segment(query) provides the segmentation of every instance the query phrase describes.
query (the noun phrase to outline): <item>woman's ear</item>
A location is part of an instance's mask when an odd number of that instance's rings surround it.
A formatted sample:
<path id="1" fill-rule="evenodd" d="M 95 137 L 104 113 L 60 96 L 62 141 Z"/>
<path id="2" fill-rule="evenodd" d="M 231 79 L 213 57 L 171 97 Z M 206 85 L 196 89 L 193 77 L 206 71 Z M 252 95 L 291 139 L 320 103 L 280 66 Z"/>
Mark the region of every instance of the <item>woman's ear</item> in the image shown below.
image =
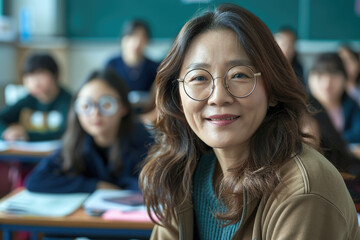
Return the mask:
<path id="1" fill-rule="evenodd" d="M 270 107 L 275 107 L 278 103 L 279 102 L 271 97 L 269 100 L 268 105 Z"/>

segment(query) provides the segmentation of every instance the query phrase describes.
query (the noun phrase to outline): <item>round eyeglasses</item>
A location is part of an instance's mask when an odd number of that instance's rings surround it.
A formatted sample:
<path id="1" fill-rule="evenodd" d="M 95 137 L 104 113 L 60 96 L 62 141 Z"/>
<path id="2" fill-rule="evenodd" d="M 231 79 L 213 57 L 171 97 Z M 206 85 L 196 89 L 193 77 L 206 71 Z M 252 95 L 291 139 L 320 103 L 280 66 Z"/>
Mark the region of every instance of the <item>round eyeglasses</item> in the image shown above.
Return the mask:
<path id="1" fill-rule="evenodd" d="M 244 98 L 249 96 L 254 90 L 256 86 L 257 78 L 261 73 L 256 73 L 248 66 L 239 65 L 231 67 L 226 73 L 224 77 L 224 86 L 227 90 L 233 97 L 240 98 Z M 215 83 L 214 82 L 218 77 L 214 78 L 209 71 L 201 68 L 198 68 L 190 70 L 183 79 L 177 79 L 177 81 L 182 82 L 185 93 L 192 99 L 198 101 L 202 101 L 210 97 L 214 90 Z"/>
<path id="2" fill-rule="evenodd" d="M 96 107 L 101 115 L 104 116 L 111 116 L 115 114 L 117 112 L 118 108 L 118 100 L 115 98 L 111 96 L 106 95 L 99 98 L 100 99 L 96 102 L 88 98 L 82 97 L 77 98 L 74 104 L 74 108 L 76 113 L 79 115 L 83 116 L 87 116 L 91 115 Z"/>

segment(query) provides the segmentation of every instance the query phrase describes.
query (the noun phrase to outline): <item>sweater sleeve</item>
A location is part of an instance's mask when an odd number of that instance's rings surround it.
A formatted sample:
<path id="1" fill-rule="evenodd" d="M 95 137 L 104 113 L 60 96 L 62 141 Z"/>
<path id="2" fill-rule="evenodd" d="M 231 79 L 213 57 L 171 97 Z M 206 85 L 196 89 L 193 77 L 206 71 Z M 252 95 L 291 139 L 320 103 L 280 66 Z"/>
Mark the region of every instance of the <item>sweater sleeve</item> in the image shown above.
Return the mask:
<path id="1" fill-rule="evenodd" d="M 98 179 L 93 178 L 89 178 L 85 176 L 68 173 L 63 173 L 61 162 L 62 162 L 61 155 L 61 149 L 53 155 L 47 158 L 42 159 L 40 163 L 34 168 L 25 181 L 25 185 L 28 190 L 36 192 L 57 193 L 74 193 L 79 192 L 90 193 L 96 190 Z"/>
<path id="2" fill-rule="evenodd" d="M 289 199 L 280 205 L 273 214 L 269 214 L 266 218 L 264 226 L 263 239 L 285 240 L 290 239 L 296 239 L 300 240 L 313 239 L 341 240 L 360 239 L 359 229 L 354 207 L 354 214 L 341 212 L 338 208 L 326 199 L 321 196 L 314 194 L 308 194 L 294 197 Z"/>
<path id="3" fill-rule="evenodd" d="M 11 124 L 19 122 L 20 111 L 23 109 L 26 103 L 26 99 L 29 99 L 27 98 L 26 98 L 19 101 L 14 105 L 12 106 L 8 106 L 4 108 L 0 111 L 0 137 L 1 137 L 3 133 L 8 127 Z"/>

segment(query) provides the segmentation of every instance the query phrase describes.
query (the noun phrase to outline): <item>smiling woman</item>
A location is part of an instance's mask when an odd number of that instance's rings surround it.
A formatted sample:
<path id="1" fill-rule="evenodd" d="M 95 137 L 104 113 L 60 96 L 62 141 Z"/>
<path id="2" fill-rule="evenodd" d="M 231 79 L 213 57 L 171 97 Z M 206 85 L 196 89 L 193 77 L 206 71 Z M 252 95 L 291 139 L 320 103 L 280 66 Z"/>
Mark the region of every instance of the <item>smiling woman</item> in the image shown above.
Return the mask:
<path id="1" fill-rule="evenodd" d="M 250 12 L 236 5 L 226 4 L 220 6 L 213 12 L 208 12 L 187 22 L 178 35 L 168 55 L 161 64 L 156 78 L 158 118 L 156 124 L 158 134 L 156 144 L 151 148 L 140 176 L 140 182 L 147 207 L 155 212 L 158 219 L 152 235 L 153 239 L 310 239 L 316 238 L 331 239 L 355 239 L 359 237 L 359 233 L 355 207 L 339 173 L 325 158 L 307 143 L 311 136 L 302 132 L 301 120 L 307 113 L 304 89 L 274 39 L 272 34 L 263 22 Z"/>

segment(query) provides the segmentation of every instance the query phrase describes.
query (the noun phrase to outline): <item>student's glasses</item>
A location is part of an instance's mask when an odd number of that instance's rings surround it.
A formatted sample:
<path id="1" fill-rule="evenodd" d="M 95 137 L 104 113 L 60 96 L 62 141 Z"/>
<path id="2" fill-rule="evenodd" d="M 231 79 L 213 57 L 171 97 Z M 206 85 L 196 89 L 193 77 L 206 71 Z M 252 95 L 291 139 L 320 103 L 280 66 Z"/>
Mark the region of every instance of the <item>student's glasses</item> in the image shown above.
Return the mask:
<path id="1" fill-rule="evenodd" d="M 211 73 L 204 69 L 200 68 L 193 69 L 186 73 L 185 77 L 182 79 L 177 79 L 177 81 L 182 82 L 185 93 L 192 99 L 198 101 L 202 101 L 210 97 L 214 90 L 214 83 L 215 79 L 220 78 L 224 78 L 224 85 L 228 92 L 233 96 L 237 98 L 244 98 L 250 95 L 254 90 L 256 86 L 257 78 L 261 73 L 256 73 L 248 66 L 238 65 L 230 68 L 226 73 L 224 77 L 218 77 L 214 78 Z"/>
<path id="2" fill-rule="evenodd" d="M 100 99 L 96 102 L 94 101 L 89 98 L 81 97 L 77 98 L 74 104 L 74 108 L 76 113 L 79 115 L 83 116 L 87 116 L 91 115 L 94 111 L 96 107 L 101 115 L 104 116 L 111 116 L 115 114 L 117 112 L 118 108 L 118 100 L 115 98 L 111 96 L 106 95 L 99 98 Z"/>

